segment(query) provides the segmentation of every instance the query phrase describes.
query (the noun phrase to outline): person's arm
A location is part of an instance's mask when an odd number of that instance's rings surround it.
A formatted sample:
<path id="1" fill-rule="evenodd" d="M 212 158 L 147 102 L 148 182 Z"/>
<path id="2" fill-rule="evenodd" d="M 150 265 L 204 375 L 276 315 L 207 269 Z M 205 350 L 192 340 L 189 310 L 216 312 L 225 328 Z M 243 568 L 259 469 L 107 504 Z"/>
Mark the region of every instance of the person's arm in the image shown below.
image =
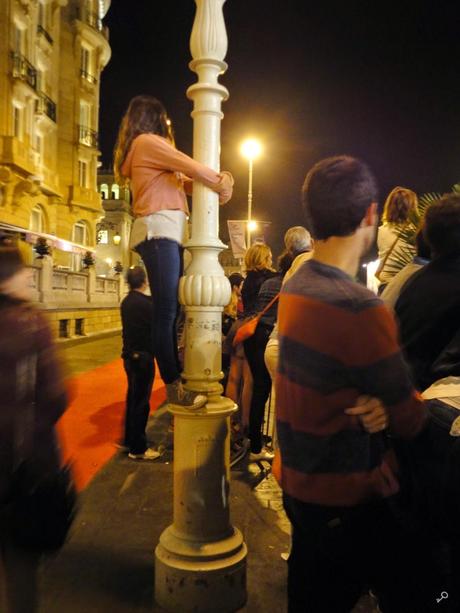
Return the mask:
<path id="1" fill-rule="evenodd" d="M 224 188 L 218 192 L 219 200 L 219 204 L 221 205 L 225 204 L 231 199 L 233 191 L 233 185 L 234 181 L 232 176 L 229 172 L 225 171 L 221 171 L 220 175 L 223 176 L 228 175 L 229 186 Z M 194 180 L 189 177 L 183 176 L 183 184 L 185 193 L 190 196 L 193 194 L 193 188 Z M 228 179 L 224 179 L 225 182 Z"/>
<path id="2" fill-rule="evenodd" d="M 228 171 L 217 172 L 202 164 L 185 154 L 177 150 L 168 140 L 157 135 L 149 134 L 145 134 L 137 145 L 141 150 L 139 152 L 142 162 L 150 164 L 155 168 L 165 170 L 182 173 L 186 177 L 184 181 L 184 188 L 187 193 L 191 193 L 191 185 L 190 181 L 196 180 L 218 193 L 222 195 L 223 199 L 229 200 L 232 194 L 233 182 L 233 177 Z"/>
<path id="3" fill-rule="evenodd" d="M 380 301 L 376 301 L 375 305 L 356 313 L 349 349 L 349 358 L 354 386 L 360 390 L 361 394 L 378 398 L 385 405 L 388 415 L 389 429 L 395 435 L 404 438 L 411 438 L 417 435 L 425 424 L 428 414 L 425 404 L 413 386 L 408 365 L 404 361 L 398 342 L 397 326 L 392 313 Z"/>

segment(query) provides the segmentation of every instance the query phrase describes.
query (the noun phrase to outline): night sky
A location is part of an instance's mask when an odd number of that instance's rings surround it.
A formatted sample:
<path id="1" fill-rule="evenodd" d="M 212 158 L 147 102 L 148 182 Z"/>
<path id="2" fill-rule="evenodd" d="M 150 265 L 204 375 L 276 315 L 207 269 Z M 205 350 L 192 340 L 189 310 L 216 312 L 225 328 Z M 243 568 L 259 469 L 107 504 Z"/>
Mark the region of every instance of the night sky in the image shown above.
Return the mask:
<path id="1" fill-rule="evenodd" d="M 329 155 L 346 153 L 365 159 L 377 175 L 382 201 L 393 186 L 402 185 L 421 193 L 428 191 L 447 192 L 460 178 L 460 10 L 456 1 L 429 2 L 385 1 L 312 2 L 305 0 L 226 0 L 224 11 L 229 41 L 227 73 L 219 79 L 230 91 L 230 98 L 223 105 L 221 168 L 233 172 L 236 182 L 233 200 L 221 210 L 221 219 L 246 217 L 247 191 L 247 163 L 239 154 L 239 144 L 247 135 L 259 138 L 264 143 L 265 155 L 255 163 L 253 218 L 272 221 L 269 239 L 275 253 L 279 252 L 283 233 L 289 226 L 301 223 L 300 190 L 306 171 L 318 160 Z M 189 69 L 189 40 L 195 12 L 194 0 L 114 0 L 105 21 L 109 27 L 112 58 L 102 75 L 100 135 L 104 168 L 110 165 L 119 121 L 131 97 L 145 92 L 162 99 L 174 124 L 177 146 L 190 155 L 192 151 L 192 105 L 184 93 L 197 77 Z M 226 228 L 222 223 L 222 238 L 226 240 Z"/>

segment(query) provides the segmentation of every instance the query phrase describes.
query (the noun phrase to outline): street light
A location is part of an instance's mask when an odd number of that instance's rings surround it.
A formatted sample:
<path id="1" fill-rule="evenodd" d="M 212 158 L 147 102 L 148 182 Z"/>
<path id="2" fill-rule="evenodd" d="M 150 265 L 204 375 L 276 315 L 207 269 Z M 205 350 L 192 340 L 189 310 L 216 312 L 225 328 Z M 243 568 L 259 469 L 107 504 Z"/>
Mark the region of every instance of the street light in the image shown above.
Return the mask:
<path id="1" fill-rule="evenodd" d="M 253 168 L 253 162 L 260 156 L 262 149 L 260 142 L 253 138 L 244 140 L 240 150 L 242 155 L 248 160 L 249 166 L 248 191 L 247 220 L 247 248 L 249 248 L 251 243 L 251 230 L 255 228 L 252 227 L 252 190 Z"/>

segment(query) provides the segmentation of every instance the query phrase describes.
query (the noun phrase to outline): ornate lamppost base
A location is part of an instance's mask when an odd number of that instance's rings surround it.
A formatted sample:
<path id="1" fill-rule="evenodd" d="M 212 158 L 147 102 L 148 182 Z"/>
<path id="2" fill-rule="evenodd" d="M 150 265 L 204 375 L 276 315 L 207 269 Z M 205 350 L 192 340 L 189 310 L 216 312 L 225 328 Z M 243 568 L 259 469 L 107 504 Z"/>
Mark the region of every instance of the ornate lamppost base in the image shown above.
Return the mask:
<path id="1" fill-rule="evenodd" d="M 222 613 L 232 613 L 243 607 L 246 601 L 246 563 L 247 549 L 240 532 L 236 529 L 230 538 L 214 543 L 188 543 L 176 537 L 171 526 L 164 531 L 155 552 L 155 593 L 158 604 L 169 611 L 180 613 L 192 612 L 197 613 L 213 613 L 217 610 Z M 176 551 L 182 549 L 182 556 Z"/>
<path id="2" fill-rule="evenodd" d="M 157 602 L 166 610 L 181 613 L 189 612 L 200 613 L 210 612 L 230 613 L 239 610 L 246 602 L 246 563 L 247 549 L 240 531 L 231 525 L 229 519 L 229 417 L 236 409 L 236 405 L 229 399 L 218 395 L 210 398 L 206 406 L 196 412 L 177 408 L 172 410 L 174 417 L 174 522 L 162 534 L 155 552 L 155 594 Z"/>

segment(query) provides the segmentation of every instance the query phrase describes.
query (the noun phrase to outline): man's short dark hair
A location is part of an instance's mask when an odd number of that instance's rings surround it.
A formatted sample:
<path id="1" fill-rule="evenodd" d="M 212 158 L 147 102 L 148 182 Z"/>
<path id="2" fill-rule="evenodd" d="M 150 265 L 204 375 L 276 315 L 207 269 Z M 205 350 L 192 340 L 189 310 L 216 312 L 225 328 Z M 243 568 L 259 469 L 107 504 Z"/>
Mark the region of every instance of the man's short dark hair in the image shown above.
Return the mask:
<path id="1" fill-rule="evenodd" d="M 145 284 L 146 280 L 146 274 L 144 269 L 140 266 L 136 266 L 129 269 L 126 276 L 126 280 L 131 290 L 135 290 L 141 288 Z"/>
<path id="2" fill-rule="evenodd" d="M 370 204 L 377 201 L 378 192 L 375 178 L 365 163 L 349 156 L 338 156 L 325 159 L 317 163 L 307 174 L 302 190 L 302 200 L 307 226 L 314 238 L 318 240 L 324 240 L 332 236 L 349 236 L 356 230 L 363 219 Z"/>
<path id="3" fill-rule="evenodd" d="M 460 194 L 451 193 L 445 195 L 438 201 L 428 207 L 425 217 L 424 230 L 424 235 L 431 249 L 433 256 L 450 255 L 448 254 L 460 253 Z"/>

